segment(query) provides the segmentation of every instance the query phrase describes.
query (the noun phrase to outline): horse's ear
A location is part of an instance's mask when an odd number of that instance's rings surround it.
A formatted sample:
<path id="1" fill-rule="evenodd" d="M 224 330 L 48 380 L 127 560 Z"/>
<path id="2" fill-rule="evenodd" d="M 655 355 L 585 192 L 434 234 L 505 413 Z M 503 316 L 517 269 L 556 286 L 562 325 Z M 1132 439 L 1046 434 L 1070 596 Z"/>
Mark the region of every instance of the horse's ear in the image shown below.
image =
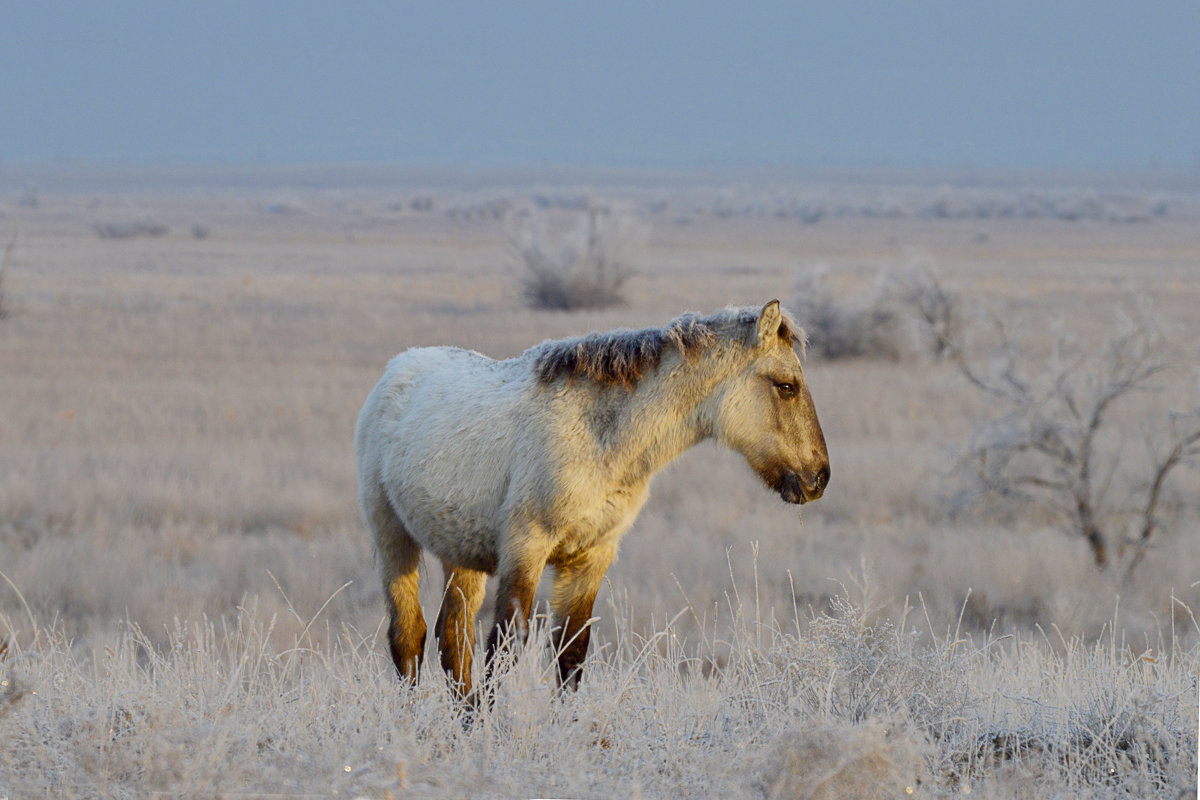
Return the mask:
<path id="1" fill-rule="evenodd" d="M 772 300 L 764 306 L 759 316 L 757 324 L 757 339 L 759 346 L 765 346 L 773 342 L 778 336 L 783 321 L 779 300 Z"/>

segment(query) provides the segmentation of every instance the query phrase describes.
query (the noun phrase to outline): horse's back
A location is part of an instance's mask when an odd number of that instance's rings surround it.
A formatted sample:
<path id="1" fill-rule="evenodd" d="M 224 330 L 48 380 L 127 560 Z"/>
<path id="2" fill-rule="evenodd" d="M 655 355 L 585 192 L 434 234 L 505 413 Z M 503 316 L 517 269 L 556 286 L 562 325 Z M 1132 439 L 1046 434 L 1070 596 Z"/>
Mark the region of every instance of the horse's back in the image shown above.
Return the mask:
<path id="1" fill-rule="evenodd" d="M 394 357 L 389 361 L 383 374 L 369 395 L 359 415 L 356 428 L 356 452 L 361 473 L 373 460 L 383 457 L 379 450 L 401 432 L 395 429 L 400 425 L 414 397 L 419 396 L 422 385 L 438 375 L 453 358 L 451 348 L 427 347 L 407 350 Z"/>
<path id="2" fill-rule="evenodd" d="M 455 348 L 416 348 L 394 357 L 362 409 L 355 434 L 363 508 L 386 499 L 413 538 L 439 555 L 457 563 L 485 568 L 495 564 L 495 544 L 515 449 L 519 444 L 520 421 L 527 422 L 528 412 L 522 412 L 532 375 L 526 364 L 510 361 L 496 361 L 480 354 Z"/>

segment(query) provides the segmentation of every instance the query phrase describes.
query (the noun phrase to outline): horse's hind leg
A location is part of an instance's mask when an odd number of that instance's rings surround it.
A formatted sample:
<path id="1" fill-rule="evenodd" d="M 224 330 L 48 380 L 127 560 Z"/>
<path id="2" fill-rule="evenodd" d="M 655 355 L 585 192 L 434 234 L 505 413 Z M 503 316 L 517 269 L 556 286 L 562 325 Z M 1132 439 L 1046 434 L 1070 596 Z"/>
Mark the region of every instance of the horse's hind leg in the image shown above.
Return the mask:
<path id="1" fill-rule="evenodd" d="M 401 678 L 416 683 L 424 650 L 426 625 L 419 602 L 419 567 L 421 548 L 411 537 L 386 501 L 382 499 L 369 510 L 368 518 L 373 531 L 380 563 L 382 581 L 389 608 L 388 640 L 393 661 Z"/>
<path id="2" fill-rule="evenodd" d="M 486 582 L 486 573 L 457 566 L 443 560 L 445 575 L 445 590 L 436 628 L 442 666 L 452 680 L 452 688 L 459 698 L 468 697 L 472 687 L 471 673 L 475 635 L 475 619 L 483 599 Z"/>

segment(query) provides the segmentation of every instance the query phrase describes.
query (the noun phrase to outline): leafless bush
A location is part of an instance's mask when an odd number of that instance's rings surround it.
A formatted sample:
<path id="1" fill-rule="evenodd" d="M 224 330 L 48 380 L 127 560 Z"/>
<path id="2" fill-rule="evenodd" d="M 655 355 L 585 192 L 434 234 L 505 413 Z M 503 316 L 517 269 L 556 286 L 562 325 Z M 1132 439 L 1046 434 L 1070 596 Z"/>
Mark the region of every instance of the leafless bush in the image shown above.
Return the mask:
<path id="1" fill-rule="evenodd" d="M 487 200 L 471 202 L 451 207 L 446 210 L 447 216 L 459 223 L 492 222 L 503 220 L 513 211 L 513 201 L 506 197 L 500 197 Z"/>
<path id="2" fill-rule="evenodd" d="M 36 209 L 40 207 L 40 188 L 35 185 L 26 185 L 22 190 L 18 200 L 18 206 L 25 208 Z"/>
<path id="3" fill-rule="evenodd" d="M 835 294 L 828 284 L 829 270 L 823 266 L 807 270 L 797 276 L 791 309 L 809 336 L 810 351 L 825 359 L 861 358 L 902 359 L 928 349 L 936 358 L 946 357 L 946 340 L 961 328 L 961 314 L 956 296 L 945 290 L 929 267 L 913 265 L 897 271 L 880 270 L 871 288 L 843 299 Z"/>
<path id="4" fill-rule="evenodd" d="M 119 239 L 134 238 L 143 236 L 158 237 L 165 235 L 170 230 L 168 226 L 150 217 L 144 217 L 138 220 L 123 222 L 93 223 L 93 229 L 100 238 L 107 239 Z"/>
<path id="5" fill-rule="evenodd" d="M 1115 421 L 1114 408 L 1121 401 L 1154 388 L 1154 380 L 1169 368 L 1163 337 L 1156 325 L 1146 317 L 1120 317 L 1112 336 L 1094 352 L 1085 352 L 1066 334 L 1055 341 L 1051 356 L 1037 367 L 997 322 L 1000 341 L 988 370 L 967 355 L 958 340 L 948 337 L 943 344 L 965 378 L 999 405 L 1000 415 L 976 428 L 962 463 L 982 492 L 1051 510 L 1067 532 L 1085 539 L 1097 567 L 1120 566 L 1126 581 L 1140 562 L 1155 533 L 1163 526 L 1167 482 L 1178 466 L 1200 461 L 1200 405 L 1187 412 L 1168 411 L 1156 419 L 1143 419 L 1147 457 L 1141 462 L 1116 439 L 1124 426 Z"/>
<path id="6" fill-rule="evenodd" d="M 690 213 L 723 219 L 746 218 L 794 220 L 807 224 L 815 224 L 827 219 L 921 219 L 934 221 L 953 220 L 1050 220 L 1066 222 L 1084 221 L 1121 224 L 1137 223 L 1172 216 L 1176 199 L 1144 191 L 1112 191 L 1087 188 L 1009 187 L 923 187 L 895 184 L 884 195 L 874 185 L 869 191 L 848 187 L 815 187 L 799 191 L 783 189 L 767 193 L 760 189 L 724 190 L 711 196 L 695 195 L 688 199 Z"/>
<path id="7" fill-rule="evenodd" d="M 512 238 L 513 244 L 526 270 L 522 280 L 523 293 L 531 308 L 554 310 L 571 310 L 610 307 L 624 302 L 623 287 L 635 271 L 632 265 L 633 255 L 646 234 L 639 222 L 631 216 L 593 205 L 587 209 L 568 234 L 556 240 L 550 235 L 548 218 L 543 215 L 532 215 Z"/>
<path id="8" fill-rule="evenodd" d="M 796 280 L 791 308 L 799 323 L 804 327 L 809 339 L 809 351 L 829 360 L 860 357 L 898 359 L 910 352 L 905 321 L 895 300 L 883 282 L 877 280 L 873 288 L 843 300 L 837 297 L 828 285 L 828 268 L 819 267 L 802 272 Z"/>
<path id="9" fill-rule="evenodd" d="M 281 197 L 267 204 L 264 209 L 267 213 L 282 216 L 293 216 L 308 214 L 308 209 L 305 203 L 298 198 L 290 197 Z"/>
<path id="10" fill-rule="evenodd" d="M 921 347 L 927 349 L 938 360 L 949 357 L 952 351 L 951 342 L 961 337 L 966 325 L 961 303 L 958 296 L 944 287 L 931 267 L 924 265 L 913 265 L 893 275 L 890 282 L 902 308 L 916 327 L 917 336 Z"/>

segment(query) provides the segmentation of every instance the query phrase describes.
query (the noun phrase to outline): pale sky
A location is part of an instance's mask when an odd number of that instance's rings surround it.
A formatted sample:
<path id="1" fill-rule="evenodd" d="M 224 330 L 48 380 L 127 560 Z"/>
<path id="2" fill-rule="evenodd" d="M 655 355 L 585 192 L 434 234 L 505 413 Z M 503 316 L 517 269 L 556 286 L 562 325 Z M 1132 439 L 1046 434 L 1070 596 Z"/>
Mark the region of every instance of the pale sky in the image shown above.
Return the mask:
<path id="1" fill-rule="evenodd" d="M 468 2 L 13 2 L 0 0 L 0 164 L 74 160 L 135 163 L 320 164 L 347 162 L 472 168 L 555 165 L 604 166 L 837 166 L 1200 169 L 1200 3 L 1195 0 L 954 0 L 863 0 L 840 2 L 652 2 L 648 0 Z"/>

